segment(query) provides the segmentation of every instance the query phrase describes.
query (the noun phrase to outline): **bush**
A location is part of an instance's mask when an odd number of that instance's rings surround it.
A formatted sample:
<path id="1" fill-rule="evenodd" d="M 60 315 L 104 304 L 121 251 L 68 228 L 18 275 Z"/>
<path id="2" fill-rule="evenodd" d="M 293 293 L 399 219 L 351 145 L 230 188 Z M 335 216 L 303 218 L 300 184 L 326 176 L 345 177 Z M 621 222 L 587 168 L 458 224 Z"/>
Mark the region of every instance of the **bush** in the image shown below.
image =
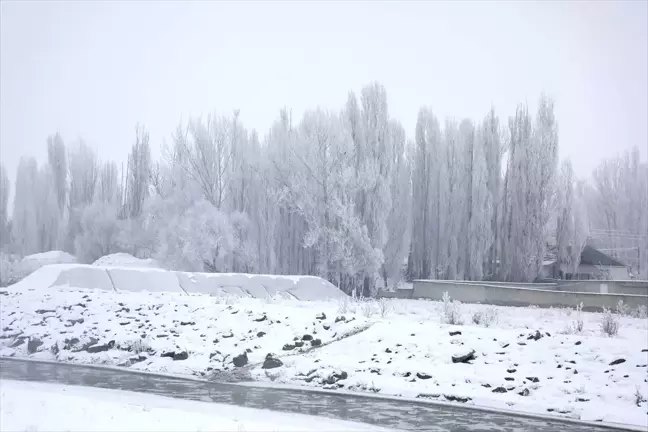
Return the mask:
<path id="1" fill-rule="evenodd" d="M 383 297 L 384 298 L 379 298 L 377 302 L 378 310 L 382 318 L 386 317 L 386 316 L 393 308 L 392 302 L 388 299 Z"/>
<path id="2" fill-rule="evenodd" d="M 478 325 L 482 325 L 486 327 L 489 327 L 497 323 L 499 315 L 499 311 L 494 307 L 490 307 L 484 310 L 477 310 L 473 312 L 472 317 L 472 322 Z"/>
<path id="3" fill-rule="evenodd" d="M 576 306 L 576 318 L 577 319 L 572 322 L 572 327 L 575 333 L 580 333 L 583 331 L 584 327 L 584 323 L 582 319 L 582 312 L 583 302 L 582 302 Z"/>
<path id="4" fill-rule="evenodd" d="M 635 309 L 633 310 L 631 314 L 633 318 L 646 319 L 648 318 L 648 308 L 644 305 L 640 305 Z"/>
<path id="5" fill-rule="evenodd" d="M 605 335 L 612 337 L 617 335 L 619 330 L 620 325 L 618 316 L 614 314 L 608 309 L 604 308 L 603 314 L 600 323 L 601 332 Z"/>
<path id="6" fill-rule="evenodd" d="M 621 315 L 622 316 L 626 316 L 630 315 L 631 309 L 627 304 L 624 304 L 623 300 L 619 300 L 617 304 L 616 309 L 617 314 Z"/>
<path id="7" fill-rule="evenodd" d="M 444 292 L 443 297 L 442 319 L 445 323 L 453 325 L 459 325 L 463 324 L 463 320 L 461 312 L 461 302 L 455 300 L 451 300 L 448 292 Z"/>

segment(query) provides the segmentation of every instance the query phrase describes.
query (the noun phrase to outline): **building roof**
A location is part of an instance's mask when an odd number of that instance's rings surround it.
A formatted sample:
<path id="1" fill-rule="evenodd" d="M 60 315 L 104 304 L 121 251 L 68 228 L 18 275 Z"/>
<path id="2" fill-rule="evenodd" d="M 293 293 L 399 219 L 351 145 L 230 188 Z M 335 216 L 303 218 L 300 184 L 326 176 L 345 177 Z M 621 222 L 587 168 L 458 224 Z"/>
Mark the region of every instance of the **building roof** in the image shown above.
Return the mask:
<path id="1" fill-rule="evenodd" d="M 597 265 L 613 267 L 627 267 L 626 265 L 604 253 L 599 250 L 592 247 L 588 245 L 586 245 L 581 253 L 581 264 L 590 265 Z"/>

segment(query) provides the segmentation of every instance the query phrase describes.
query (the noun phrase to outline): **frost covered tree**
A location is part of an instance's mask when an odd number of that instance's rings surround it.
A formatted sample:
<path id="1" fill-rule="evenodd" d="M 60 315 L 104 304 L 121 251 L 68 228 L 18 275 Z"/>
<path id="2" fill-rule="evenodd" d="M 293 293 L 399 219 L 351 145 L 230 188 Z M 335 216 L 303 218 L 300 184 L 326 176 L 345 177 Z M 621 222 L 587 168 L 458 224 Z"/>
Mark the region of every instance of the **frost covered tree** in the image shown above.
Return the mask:
<path id="1" fill-rule="evenodd" d="M 498 267 L 500 239 L 500 221 L 502 170 L 502 161 L 503 149 L 499 127 L 499 119 L 496 117 L 494 109 L 492 109 L 483 121 L 481 131 L 481 136 L 487 173 L 487 178 L 486 183 L 490 197 L 489 200 L 491 204 L 491 222 L 490 230 L 492 234 L 492 241 L 488 253 L 485 276 L 490 279 L 496 277 Z"/>
<path id="2" fill-rule="evenodd" d="M 57 203 L 61 216 L 63 216 L 66 207 L 68 186 L 67 182 L 68 176 L 68 171 L 66 149 L 62 137 L 58 134 L 48 137 L 47 144 L 49 169 L 52 177 L 52 185 L 54 189 Z"/>
<path id="3" fill-rule="evenodd" d="M 140 216 L 145 200 L 149 194 L 149 179 L 151 167 L 151 160 L 149 140 L 149 135 L 144 128 L 136 127 L 136 139 L 133 145 L 128 159 L 126 179 L 125 198 L 125 213 L 127 217 L 134 219 Z"/>
<path id="4" fill-rule="evenodd" d="M 116 205 L 97 200 L 84 207 L 80 216 L 79 231 L 75 238 L 75 249 L 77 258 L 82 262 L 91 263 L 103 256 L 121 251 L 119 245 L 120 227 L 118 216 L 118 209 Z"/>
<path id="5" fill-rule="evenodd" d="M 9 223 L 8 216 L 8 210 L 9 196 L 11 184 L 7 174 L 6 167 L 2 164 L 0 164 L 0 250 L 4 249 L 10 242 L 8 223 Z"/>
<path id="6" fill-rule="evenodd" d="M 106 161 L 99 167 L 96 191 L 96 199 L 105 203 L 111 203 L 116 205 L 121 203 L 121 190 L 119 184 L 119 175 L 117 166 L 114 161 Z"/>
<path id="7" fill-rule="evenodd" d="M 84 208 L 92 203 L 94 199 L 98 173 L 96 153 L 88 146 L 81 140 L 71 147 L 68 153 L 69 187 L 68 196 L 69 213 L 68 230 L 65 245 L 65 250 L 74 254 L 75 244 L 75 239 L 81 229 L 81 219 Z"/>
<path id="8" fill-rule="evenodd" d="M 38 181 L 38 166 L 36 160 L 33 158 L 21 158 L 17 168 L 12 219 L 12 226 L 13 242 L 18 253 L 23 256 L 39 252 L 37 211 Z"/>

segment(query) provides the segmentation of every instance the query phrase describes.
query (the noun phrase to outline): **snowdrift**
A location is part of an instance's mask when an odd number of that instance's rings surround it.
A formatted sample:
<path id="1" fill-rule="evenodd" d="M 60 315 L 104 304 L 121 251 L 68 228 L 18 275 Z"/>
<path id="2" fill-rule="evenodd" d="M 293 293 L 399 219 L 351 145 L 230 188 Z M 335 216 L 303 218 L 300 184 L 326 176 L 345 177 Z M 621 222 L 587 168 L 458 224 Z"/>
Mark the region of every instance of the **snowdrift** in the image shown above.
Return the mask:
<path id="1" fill-rule="evenodd" d="M 130 254 L 126 253 L 117 253 L 104 256 L 95 261 L 92 265 L 104 267 L 125 267 L 148 268 L 164 268 L 157 260 L 151 259 L 143 259 L 137 258 Z"/>
<path id="2" fill-rule="evenodd" d="M 26 256 L 20 261 L 20 267 L 23 272 L 28 273 L 33 272 L 46 265 L 59 264 L 74 264 L 78 262 L 75 257 L 65 252 L 59 251 L 48 251 L 50 252 L 39 253 Z"/>
<path id="3" fill-rule="evenodd" d="M 25 290 L 40 288 L 62 287 L 100 289 L 105 291 L 154 292 L 197 293 L 215 296 L 229 296 L 260 298 L 280 297 L 308 301 L 334 299 L 346 297 L 344 293 L 326 280 L 313 276 L 289 276 L 238 274 L 217 274 L 177 272 L 151 268 L 115 267 L 102 267 L 94 265 L 70 264 L 46 265 L 21 281 L 9 287 L 10 289 Z"/>

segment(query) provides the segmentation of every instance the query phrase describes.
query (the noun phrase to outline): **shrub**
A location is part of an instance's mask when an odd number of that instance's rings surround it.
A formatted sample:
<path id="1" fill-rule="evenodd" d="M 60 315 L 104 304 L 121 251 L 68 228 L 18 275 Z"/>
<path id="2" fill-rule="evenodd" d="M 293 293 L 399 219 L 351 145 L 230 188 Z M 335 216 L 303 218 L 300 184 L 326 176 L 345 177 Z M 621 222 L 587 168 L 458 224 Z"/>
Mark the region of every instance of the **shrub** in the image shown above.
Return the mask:
<path id="1" fill-rule="evenodd" d="M 377 304 L 378 310 L 380 314 L 383 318 L 393 309 L 393 305 L 391 301 L 388 299 L 383 297 L 378 299 Z"/>
<path id="2" fill-rule="evenodd" d="M 621 315 L 622 316 L 626 316 L 630 315 L 630 307 L 626 304 L 624 304 L 623 300 L 619 300 L 617 304 L 616 309 L 617 314 Z"/>
<path id="3" fill-rule="evenodd" d="M 442 319 L 445 323 L 453 325 L 459 325 L 463 324 L 463 320 L 461 312 L 461 302 L 455 300 L 451 300 L 448 292 L 444 292 L 443 297 L 443 306 L 442 311 L 443 315 Z"/>
<path id="4" fill-rule="evenodd" d="M 648 318 L 648 308 L 644 305 L 639 305 L 637 308 L 632 311 L 631 315 L 635 318 L 644 319 Z"/>
<path id="5" fill-rule="evenodd" d="M 604 308 L 600 323 L 601 332 L 605 335 L 612 337 L 617 335 L 620 327 L 619 320 L 618 316 L 614 314 L 608 308 Z"/>
<path id="6" fill-rule="evenodd" d="M 478 325 L 482 325 L 486 327 L 489 327 L 497 323 L 499 315 L 499 311 L 494 307 L 490 307 L 484 310 L 477 310 L 473 312 L 472 317 L 472 322 Z"/>

